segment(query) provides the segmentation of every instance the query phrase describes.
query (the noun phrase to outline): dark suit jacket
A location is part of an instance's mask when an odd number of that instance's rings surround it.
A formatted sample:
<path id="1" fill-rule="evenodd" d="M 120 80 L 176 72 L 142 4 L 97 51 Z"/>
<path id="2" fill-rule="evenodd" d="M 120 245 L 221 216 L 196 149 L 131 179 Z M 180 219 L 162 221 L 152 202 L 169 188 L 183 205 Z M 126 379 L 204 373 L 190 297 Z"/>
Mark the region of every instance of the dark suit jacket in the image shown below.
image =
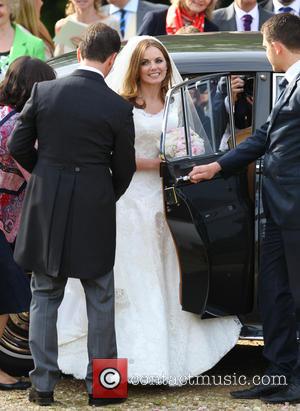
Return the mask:
<path id="1" fill-rule="evenodd" d="M 168 9 L 163 10 L 158 10 L 152 11 L 147 13 L 144 17 L 143 23 L 138 31 L 138 35 L 150 35 L 155 36 L 162 35 L 166 35 L 166 18 Z M 207 32 L 219 31 L 217 26 L 207 19 L 205 19 L 204 31 Z"/>
<path id="2" fill-rule="evenodd" d="M 288 87 L 284 94 L 276 103 L 266 123 L 249 138 L 237 146 L 237 148 L 226 154 L 218 161 L 225 175 L 246 165 L 264 155 L 263 182 L 263 199 L 266 215 L 272 217 L 276 224 L 284 228 L 291 229 L 300 229 L 300 140 L 299 136 L 300 124 L 300 74 Z"/>
<path id="3" fill-rule="evenodd" d="M 228 7 L 215 10 L 213 13 L 213 17 L 212 21 L 218 26 L 220 31 L 236 31 L 237 29 L 234 6 L 232 2 Z M 265 10 L 259 6 L 259 30 L 263 23 L 270 18 L 274 14 Z"/>
<path id="4" fill-rule="evenodd" d="M 259 3 L 260 7 L 261 7 L 266 10 L 270 12 L 273 12 L 274 14 L 274 9 L 273 0 L 265 0 Z"/>
<path id="5" fill-rule="evenodd" d="M 35 84 L 31 97 L 22 111 L 18 125 L 9 144 L 9 149 L 12 155 L 24 168 L 33 173 L 27 188 L 23 209 L 20 228 L 15 250 L 15 259 L 24 268 L 53 276 L 61 275 L 82 278 L 94 278 L 110 271 L 114 265 L 115 245 L 115 201 L 124 193 L 130 182 L 135 169 L 134 132 L 132 113 L 132 106 L 109 88 L 100 74 L 93 72 L 79 69 L 69 76 L 61 79 Z M 38 150 L 34 148 L 37 136 Z"/>
<path id="6" fill-rule="evenodd" d="M 139 2 L 137 12 L 137 31 L 138 33 L 139 29 L 143 23 L 144 16 L 148 13 L 150 13 L 154 11 L 161 12 L 168 9 L 168 6 L 164 4 L 156 3 L 151 2 L 143 0 L 139 0 Z"/>

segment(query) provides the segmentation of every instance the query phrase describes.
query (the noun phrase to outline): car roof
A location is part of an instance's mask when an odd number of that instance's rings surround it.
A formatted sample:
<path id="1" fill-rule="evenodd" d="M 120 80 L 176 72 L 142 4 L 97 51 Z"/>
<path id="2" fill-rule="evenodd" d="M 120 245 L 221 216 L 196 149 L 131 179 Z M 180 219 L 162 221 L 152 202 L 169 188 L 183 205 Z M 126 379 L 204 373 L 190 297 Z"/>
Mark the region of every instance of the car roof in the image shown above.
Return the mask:
<path id="1" fill-rule="evenodd" d="M 159 36 L 158 38 L 165 46 L 170 53 L 176 64 L 180 72 L 184 74 L 195 74 L 234 71 L 272 71 L 272 68 L 267 59 L 265 51 L 262 45 L 262 34 L 259 32 L 216 32 L 212 33 L 202 33 L 194 35 L 185 35 Z M 76 52 L 72 52 L 50 60 L 49 62 L 58 73 L 60 75 L 68 74 L 78 67 L 76 56 Z"/>
<path id="2" fill-rule="evenodd" d="M 217 32 L 213 33 L 203 33 L 199 35 L 189 35 L 161 36 L 160 38 L 174 59 L 179 69 L 182 73 L 211 73 L 223 71 L 272 71 L 272 68 L 267 59 L 265 51 L 262 45 L 262 34 L 258 32 Z"/>

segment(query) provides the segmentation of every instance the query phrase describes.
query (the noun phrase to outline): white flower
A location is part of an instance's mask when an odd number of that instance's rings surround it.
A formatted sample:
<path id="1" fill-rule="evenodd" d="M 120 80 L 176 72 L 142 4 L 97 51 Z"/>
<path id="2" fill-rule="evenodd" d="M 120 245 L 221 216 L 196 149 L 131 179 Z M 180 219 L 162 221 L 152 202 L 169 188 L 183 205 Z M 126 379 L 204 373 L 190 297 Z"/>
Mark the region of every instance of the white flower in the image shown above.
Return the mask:
<path id="1" fill-rule="evenodd" d="M 185 137 L 184 127 L 176 127 L 178 128 L 173 128 L 168 131 L 166 135 L 165 142 L 165 152 L 166 156 L 170 158 L 187 156 L 187 149 Z M 204 141 L 195 131 L 190 128 L 191 144 L 192 156 L 197 156 L 205 153 Z"/>

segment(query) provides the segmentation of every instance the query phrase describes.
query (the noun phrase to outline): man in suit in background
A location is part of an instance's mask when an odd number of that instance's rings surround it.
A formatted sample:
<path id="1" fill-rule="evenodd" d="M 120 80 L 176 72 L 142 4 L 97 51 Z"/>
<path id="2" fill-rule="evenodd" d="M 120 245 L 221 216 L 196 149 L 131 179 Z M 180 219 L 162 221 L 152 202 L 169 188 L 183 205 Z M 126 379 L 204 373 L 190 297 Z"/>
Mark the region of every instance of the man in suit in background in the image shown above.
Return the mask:
<path id="1" fill-rule="evenodd" d="M 29 337 L 30 347 L 34 362 L 34 369 L 30 374 L 32 387 L 28 399 L 41 405 L 53 404 L 53 391 L 60 375 L 57 360 L 58 349 L 56 324 L 58 308 L 63 298 L 64 290 L 68 277 L 79 278 L 85 291 L 89 326 L 88 331 L 88 345 L 89 361 L 86 378 L 86 383 L 89 396 L 89 405 L 101 406 L 117 401 L 117 399 L 92 398 L 92 358 L 117 358 L 114 321 L 114 286 L 113 269 L 115 253 L 115 203 L 126 190 L 135 170 L 134 129 L 132 114 L 132 105 L 115 93 L 106 85 L 104 78 L 110 71 L 120 47 L 120 37 L 116 31 L 101 22 L 89 27 L 78 49 L 78 59 L 81 64 L 79 69 L 69 76 L 50 82 L 35 84 L 31 97 L 22 111 L 18 125 L 9 144 L 10 153 L 25 169 L 32 173 L 26 192 L 18 241 L 15 250 L 15 259 L 22 266 L 33 271 Z M 34 147 L 37 138 L 38 150 Z"/>
<path id="2" fill-rule="evenodd" d="M 122 40 L 127 40 L 133 36 L 137 35 L 137 34 L 142 23 L 144 17 L 146 13 L 151 11 L 167 9 L 167 6 L 162 4 L 156 3 L 152 3 L 148 1 L 142 0 L 108 0 L 109 4 L 102 6 L 101 11 L 106 15 L 112 15 L 116 16 L 119 20 L 120 26 L 120 32 Z"/>
<path id="3" fill-rule="evenodd" d="M 266 10 L 275 14 L 281 13 L 284 12 L 289 12 L 296 15 L 300 16 L 300 0 L 265 0 L 260 3 L 260 6 Z"/>
<path id="4" fill-rule="evenodd" d="M 227 7 L 218 9 L 213 12 L 213 22 L 218 26 L 220 31 L 259 31 L 263 23 L 271 17 L 273 13 L 265 10 L 257 4 L 257 0 L 234 0 L 232 4 Z"/>
<path id="5" fill-rule="evenodd" d="M 220 170 L 225 176 L 247 165 L 264 155 L 262 190 L 263 202 L 266 219 L 265 237 L 262 244 L 258 290 L 259 296 L 259 304 L 263 325 L 265 347 L 264 356 L 271 362 L 266 374 L 271 379 L 249 389 L 231 393 L 236 398 L 250 399 L 260 398 L 269 403 L 300 402 L 300 367 L 298 363 L 298 349 L 297 334 L 300 315 L 300 144 L 299 134 L 300 126 L 300 18 L 292 14 L 284 13 L 272 16 L 262 27 L 263 41 L 269 60 L 275 72 L 285 72 L 285 76 L 280 86 L 281 92 L 266 123 L 249 138 L 215 162 L 206 165 L 194 167 L 190 174 L 191 182 L 197 182 L 213 178 Z M 289 385 L 280 385 L 284 380 L 272 379 L 275 375 L 284 376 Z"/>

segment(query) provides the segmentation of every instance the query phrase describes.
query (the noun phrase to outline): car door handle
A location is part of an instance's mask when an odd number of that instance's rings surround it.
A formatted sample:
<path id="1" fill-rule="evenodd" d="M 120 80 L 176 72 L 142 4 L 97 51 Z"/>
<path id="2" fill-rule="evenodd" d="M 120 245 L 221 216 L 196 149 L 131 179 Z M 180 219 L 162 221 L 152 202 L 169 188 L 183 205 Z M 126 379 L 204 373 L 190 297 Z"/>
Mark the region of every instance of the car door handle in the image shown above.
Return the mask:
<path id="1" fill-rule="evenodd" d="M 177 178 L 176 179 L 176 183 L 180 182 L 189 181 L 190 181 L 190 176 L 188 175 L 184 175 L 186 176 L 180 176 Z"/>

